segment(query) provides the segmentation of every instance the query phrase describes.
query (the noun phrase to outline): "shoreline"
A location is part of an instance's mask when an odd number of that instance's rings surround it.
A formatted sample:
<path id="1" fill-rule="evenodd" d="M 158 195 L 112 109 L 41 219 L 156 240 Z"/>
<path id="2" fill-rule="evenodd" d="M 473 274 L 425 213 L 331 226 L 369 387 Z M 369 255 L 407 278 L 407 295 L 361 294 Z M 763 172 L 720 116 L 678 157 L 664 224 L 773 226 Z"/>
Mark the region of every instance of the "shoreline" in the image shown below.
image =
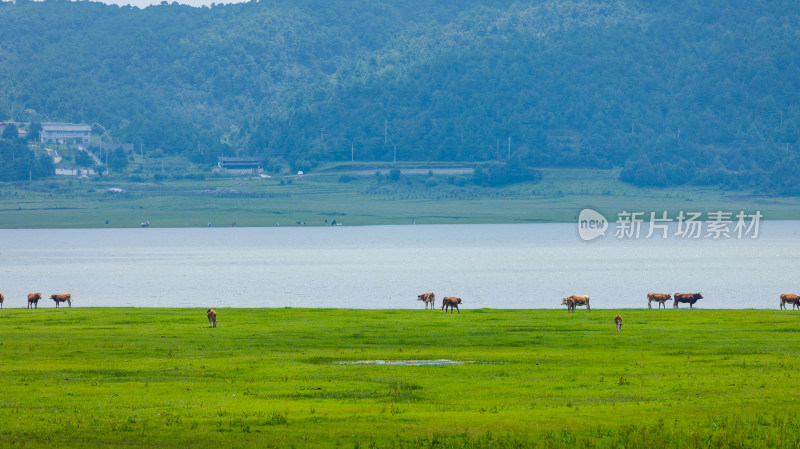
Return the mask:
<path id="1" fill-rule="evenodd" d="M 210 226 L 206 225 L 189 225 L 161 226 L 150 224 L 146 226 L 113 226 L 109 225 L 84 227 L 68 226 L 54 227 L 50 226 L 6 227 L 0 223 L 0 230 L 38 230 L 42 231 L 53 230 L 93 230 L 106 229 L 110 230 L 147 229 L 232 229 L 236 228 L 255 229 L 288 228 L 292 229 L 311 228 L 338 228 L 342 227 L 355 228 L 386 227 L 445 226 L 455 225 L 464 226 L 487 225 L 557 225 L 562 224 L 577 225 L 579 220 L 575 219 L 569 220 L 534 219 L 515 221 L 488 221 L 478 220 L 472 221 L 468 220 L 449 222 L 430 222 L 416 223 L 412 222 L 392 223 L 364 223 L 349 225 L 343 223 L 340 225 L 304 223 L 300 224 L 260 225 L 241 225 L 236 222 L 236 226 L 214 225 Z M 797 217 L 784 217 L 770 218 L 762 217 L 759 222 L 781 222 L 800 221 L 800 212 Z M 642 225 L 649 225 L 649 219 L 642 222 Z M 702 220 L 701 223 L 709 223 L 711 220 Z M 619 222 L 609 221 L 610 226 Z M 677 224 L 674 220 L 671 225 Z M 736 224 L 734 219 L 731 224 Z"/>
<path id="2" fill-rule="evenodd" d="M 300 177 L 288 182 L 273 178 L 235 177 L 171 180 L 161 183 L 138 183 L 122 178 L 85 181 L 58 179 L 21 184 L 0 183 L 0 229 L 70 229 L 135 228 L 148 221 L 151 228 L 181 228 L 216 227 L 291 227 L 323 227 L 335 221 L 347 227 L 381 225 L 563 223 L 575 223 L 581 210 L 588 208 L 598 211 L 611 221 L 621 212 L 668 212 L 672 218 L 680 211 L 710 213 L 715 211 L 761 213 L 764 221 L 800 219 L 800 197 L 763 195 L 753 191 L 733 191 L 705 186 L 676 186 L 669 188 L 639 188 L 618 181 L 615 170 L 583 169 L 542 169 L 542 181 L 488 188 L 454 183 L 442 174 L 435 185 L 426 184 L 426 175 L 408 174 L 395 181 L 379 180 L 373 175 L 360 176 L 343 183 L 337 173 Z"/>
<path id="3" fill-rule="evenodd" d="M 307 307 L 239 307 L 225 306 L 221 307 L 210 305 L 215 310 L 227 310 L 244 311 L 248 310 L 263 311 L 294 311 L 303 312 L 342 311 L 365 312 L 388 312 L 392 313 L 418 311 L 439 315 L 459 315 L 459 312 L 452 313 L 448 312 L 439 313 L 440 308 L 432 309 L 397 308 L 388 309 L 346 308 L 337 308 L 323 307 L 319 308 Z M 42 309 L 49 310 L 73 309 L 92 310 L 98 309 L 103 310 L 113 309 L 122 310 L 166 310 L 175 311 L 195 309 L 205 311 L 209 306 L 166 307 L 156 306 L 107 306 L 65 307 L 43 306 Z M 556 308 L 496 308 L 460 309 L 462 314 L 472 312 L 480 313 L 495 312 L 543 312 L 562 311 L 567 313 L 566 306 Z M 718 312 L 761 311 L 800 312 L 800 309 L 758 308 L 703 308 L 695 307 L 691 309 L 685 306 L 677 309 L 670 307 L 660 310 L 680 310 Z M 612 312 L 627 311 L 645 311 L 652 310 L 659 314 L 658 309 L 638 308 L 608 308 L 592 307 L 592 312 L 587 312 L 583 309 L 578 309 L 569 315 L 583 315 L 592 316 L 594 311 L 608 311 Z M 23 307 L 7 307 L 4 302 L 4 307 L 0 310 L 0 314 L 5 310 L 40 310 Z"/>

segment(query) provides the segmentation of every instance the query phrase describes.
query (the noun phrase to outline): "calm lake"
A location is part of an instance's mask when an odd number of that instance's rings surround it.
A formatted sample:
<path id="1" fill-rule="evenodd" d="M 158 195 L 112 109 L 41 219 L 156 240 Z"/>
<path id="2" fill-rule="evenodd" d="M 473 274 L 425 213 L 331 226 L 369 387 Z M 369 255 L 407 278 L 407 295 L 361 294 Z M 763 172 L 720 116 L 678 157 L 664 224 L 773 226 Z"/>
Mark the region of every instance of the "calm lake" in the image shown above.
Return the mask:
<path id="1" fill-rule="evenodd" d="M 559 308 L 562 297 L 574 294 L 590 295 L 593 309 L 646 307 L 647 292 L 703 292 L 704 298 L 695 305 L 700 308 L 778 308 L 780 292 L 800 293 L 800 221 L 769 221 L 761 222 L 758 238 L 684 239 L 672 236 L 664 239 L 615 239 L 613 227 L 605 237 L 586 243 L 579 238 L 576 224 L 471 225 L 424 225 L 348 227 L 205 228 L 159 229 L 0 230 L 0 290 L 6 297 L 4 307 L 26 307 L 28 292 L 42 292 L 41 307 L 52 307 L 51 293 L 72 293 L 75 307 L 99 306 L 186 307 L 271 307 L 424 308 L 415 295 L 435 291 L 439 307 L 443 296 L 461 296 L 464 310 L 475 308 Z"/>

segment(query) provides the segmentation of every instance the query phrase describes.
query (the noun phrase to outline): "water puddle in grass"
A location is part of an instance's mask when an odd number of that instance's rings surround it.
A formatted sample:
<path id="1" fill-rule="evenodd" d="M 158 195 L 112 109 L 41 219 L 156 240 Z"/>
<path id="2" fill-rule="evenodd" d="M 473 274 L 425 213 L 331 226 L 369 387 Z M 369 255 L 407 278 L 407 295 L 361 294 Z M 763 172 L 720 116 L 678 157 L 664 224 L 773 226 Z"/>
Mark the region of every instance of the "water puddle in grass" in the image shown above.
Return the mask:
<path id="1" fill-rule="evenodd" d="M 457 361 L 446 359 L 430 359 L 428 360 L 371 360 L 349 361 L 342 361 L 334 362 L 334 364 L 351 365 L 375 365 L 398 366 L 444 366 L 468 364 L 483 363 L 497 363 L 495 362 L 467 361 Z"/>

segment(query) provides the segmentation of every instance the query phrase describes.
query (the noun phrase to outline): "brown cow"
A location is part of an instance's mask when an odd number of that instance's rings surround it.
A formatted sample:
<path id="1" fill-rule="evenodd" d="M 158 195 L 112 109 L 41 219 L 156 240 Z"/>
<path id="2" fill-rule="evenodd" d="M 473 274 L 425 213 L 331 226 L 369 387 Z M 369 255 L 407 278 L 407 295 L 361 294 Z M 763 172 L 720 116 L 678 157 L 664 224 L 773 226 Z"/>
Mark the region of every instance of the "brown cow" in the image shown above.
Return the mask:
<path id="1" fill-rule="evenodd" d="M 432 293 L 426 293 L 418 295 L 418 299 L 419 301 L 423 301 L 425 304 L 425 308 L 428 309 L 428 305 L 430 304 L 430 309 L 432 310 L 435 303 L 435 297 L 434 293 L 430 292 Z"/>
<path id="2" fill-rule="evenodd" d="M 589 296 L 583 296 L 573 295 L 564 299 L 571 299 L 575 302 L 575 306 L 584 306 L 584 304 L 587 308 L 587 312 L 591 311 L 590 310 Z"/>
<path id="3" fill-rule="evenodd" d="M 62 302 L 67 302 L 70 308 L 71 308 L 71 294 L 52 294 L 49 298 L 55 301 L 56 308 L 59 308 L 59 304 Z"/>
<path id="4" fill-rule="evenodd" d="M 617 331 L 618 333 L 619 331 L 620 333 L 623 322 L 622 318 L 620 315 L 616 315 L 614 319 L 616 325 Z"/>
<path id="5" fill-rule="evenodd" d="M 793 305 L 793 309 L 800 308 L 800 296 L 793 294 L 780 294 L 780 309 L 786 309 L 785 304 L 790 303 Z"/>
<path id="6" fill-rule="evenodd" d="M 209 308 L 208 310 L 207 308 L 207 316 L 209 323 L 209 327 L 217 327 L 217 321 L 216 317 L 217 315 L 215 311 L 213 309 Z"/>
<path id="7" fill-rule="evenodd" d="M 663 306 L 665 309 L 665 301 L 672 299 L 670 294 L 656 293 L 647 293 L 648 303 L 648 308 L 652 308 L 651 302 L 655 301 L 659 304 L 658 308 L 660 309 Z"/>
<path id="8" fill-rule="evenodd" d="M 703 297 L 701 293 L 688 294 L 684 293 L 677 293 L 673 294 L 674 302 L 673 308 L 679 308 L 678 305 L 680 303 L 689 303 L 691 308 L 693 308 L 693 304 Z"/>
<path id="9" fill-rule="evenodd" d="M 461 298 L 451 297 L 444 297 L 443 300 L 442 311 L 440 314 L 445 311 L 449 306 L 451 313 L 454 307 L 460 315 L 460 310 L 458 305 L 462 303 Z"/>
<path id="10" fill-rule="evenodd" d="M 35 308 L 38 308 L 38 301 L 42 298 L 41 293 L 29 293 L 28 296 L 28 308 L 31 308 L 31 304 L 34 304 Z"/>
<path id="11" fill-rule="evenodd" d="M 0 293 L 0 308 L 1 310 L 2 306 L 4 300 L 4 297 L 2 293 Z"/>
<path id="12" fill-rule="evenodd" d="M 567 305 L 568 313 L 573 313 L 575 309 L 575 301 L 569 298 L 562 298 L 562 305 Z"/>

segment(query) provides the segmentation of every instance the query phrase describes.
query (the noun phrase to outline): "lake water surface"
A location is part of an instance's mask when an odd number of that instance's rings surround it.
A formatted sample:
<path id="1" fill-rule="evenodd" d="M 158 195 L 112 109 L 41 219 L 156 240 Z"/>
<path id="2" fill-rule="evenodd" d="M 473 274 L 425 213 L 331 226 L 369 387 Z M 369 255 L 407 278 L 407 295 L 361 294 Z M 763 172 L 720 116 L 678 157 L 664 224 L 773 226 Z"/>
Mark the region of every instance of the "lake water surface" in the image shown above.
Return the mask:
<path id="1" fill-rule="evenodd" d="M 281 307 L 424 308 L 415 295 L 435 291 L 439 307 L 443 296 L 461 296 L 464 308 L 558 308 L 562 297 L 572 294 L 590 295 L 593 308 L 646 307 L 646 292 L 703 292 L 698 308 L 777 308 L 779 293 L 800 293 L 800 221 L 762 222 L 758 239 L 616 239 L 612 229 L 606 237 L 587 243 L 579 239 L 576 224 L 458 225 L 331 227 L 32 230 L 0 230 L 0 291 L 6 295 L 5 307 L 25 307 L 27 292 L 41 292 L 44 298 L 40 306 L 53 307 L 50 293 L 72 293 L 75 307 L 96 306 L 193 307 Z"/>

